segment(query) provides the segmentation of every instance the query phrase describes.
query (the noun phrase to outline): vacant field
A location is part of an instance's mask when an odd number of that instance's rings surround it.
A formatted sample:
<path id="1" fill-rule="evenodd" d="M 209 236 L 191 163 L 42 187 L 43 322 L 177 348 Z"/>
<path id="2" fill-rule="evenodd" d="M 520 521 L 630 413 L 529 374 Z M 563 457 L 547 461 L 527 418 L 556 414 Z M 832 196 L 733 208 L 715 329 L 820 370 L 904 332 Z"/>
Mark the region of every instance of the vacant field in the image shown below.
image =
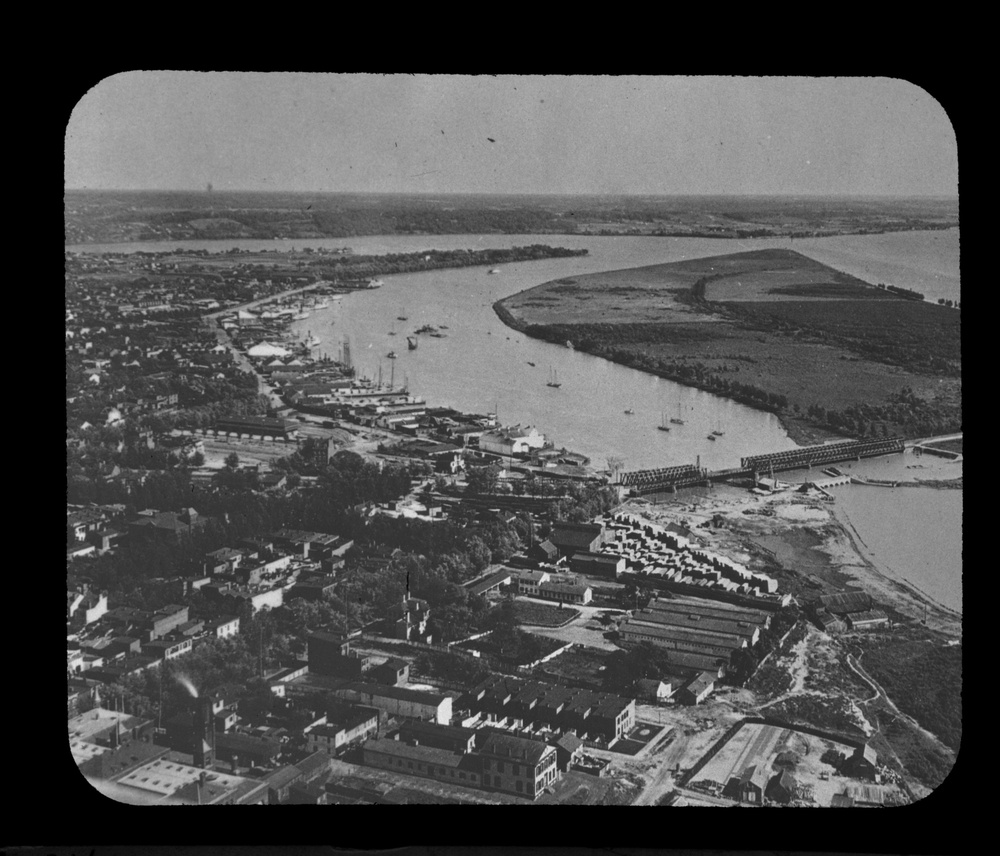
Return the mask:
<path id="1" fill-rule="evenodd" d="M 704 299 L 714 302 L 745 301 L 761 301 L 770 302 L 806 298 L 819 300 L 840 299 L 865 300 L 893 300 L 897 299 L 883 291 L 846 275 L 821 266 L 819 270 L 763 270 L 726 276 L 705 284 Z"/>
<path id="2" fill-rule="evenodd" d="M 602 689 L 604 684 L 604 672 L 608 658 L 613 652 L 578 646 L 534 669 L 533 676 L 541 680 L 546 680 L 594 689 Z"/>
<path id="3" fill-rule="evenodd" d="M 514 608 L 516 619 L 521 624 L 554 627 L 562 626 L 580 615 L 579 611 L 570 607 L 562 607 L 552 606 L 526 601 L 515 601 Z"/>

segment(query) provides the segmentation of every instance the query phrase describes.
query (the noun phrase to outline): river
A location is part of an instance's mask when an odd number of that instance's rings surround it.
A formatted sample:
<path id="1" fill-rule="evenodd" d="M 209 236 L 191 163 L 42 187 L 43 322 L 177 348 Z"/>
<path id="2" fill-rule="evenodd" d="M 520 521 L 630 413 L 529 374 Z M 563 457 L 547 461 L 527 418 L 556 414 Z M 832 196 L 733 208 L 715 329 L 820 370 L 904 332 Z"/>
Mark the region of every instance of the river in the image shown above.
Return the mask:
<path id="1" fill-rule="evenodd" d="M 905 453 L 836 464 L 838 468 L 851 476 L 911 483 L 894 488 L 853 484 L 828 488 L 835 497 L 835 514 L 852 528 L 868 558 L 886 576 L 903 578 L 936 602 L 960 613 L 962 607 L 963 490 L 919 486 L 919 482 L 954 480 L 963 477 L 963 462 L 925 454 L 919 457 L 909 450 Z M 777 473 L 778 478 L 795 484 L 826 477 L 817 469 Z"/>
<path id="2" fill-rule="evenodd" d="M 558 346 L 531 339 L 504 326 L 490 308 L 496 300 L 554 278 L 771 247 L 792 248 L 860 277 L 919 289 L 929 296 L 958 298 L 958 230 L 807 239 L 716 240 L 701 238 L 620 237 L 559 235 L 368 236 L 348 239 L 180 241 L 77 246 L 66 249 L 94 252 L 160 251 L 177 248 L 223 251 L 233 247 L 252 250 L 290 250 L 294 247 L 337 248 L 348 242 L 358 254 L 409 253 L 427 249 L 500 248 L 537 243 L 589 249 L 589 256 L 509 264 L 493 276 L 481 267 L 387 276 L 383 288 L 351 294 L 292 328 L 303 333 L 310 330 L 324 341 L 319 350 L 335 355 L 345 336 L 350 340 L 355 365 L 364 375 L 391 374 L 433 404 L 477 412 L 496 410 L 504 424 L 532 424 L 560 445 L 584 453 L 600 468 L 612 456 L 623 458 L 627 469 L 697 462 L 712 468 L 737 466 L 741 456 L 795 447 L 776 418 L 728 400 Z M 407 351 L 405 335 L 425 324 L 448 326 L 444 340 L 422 336 L 417 351 Z M 665 416 L 685 419 L 668 432 L 656 430 Z M 562 386 L 557 389 L 545 385 L 554 372 Z M 715 429 L 726 433 L 714 442 L 706 438 Z M 390 349 L 399 355 L 395 361 L 385 358 Z"/>
<path id="3" fill-rule="evenodd" d="M 347 337 L 359 372 L 388 379 L 391 373 L 432 404 L 476 412 L 496 411 L 504 424 L 534 425 L 557 444 L 588 455 L 599 469 L 613 456 L 623 458 L 628 469 L 696 462 L 712 468 L 736 466 L 741 456 L 795 447 L 775 417 L 724 399 L 563 347 L 534 340 L 504 326 L 492 310 L 493 301 L 555 278 L 765 248 L 790 248 L 866 280 L 914 288 L 930 298 L 960 300 L 959 231 L 951 230 L 805 239 L 722 240 L 686 238 L 525 235 L 386 236 L 300 241 L 234 240 L 136 243 L 66 247 L 83 252 L 153 252 L 176 248 L 223 251 L 235 246 L 256 250 L 352 246 L 357 254 L 409 253 L 427 249 L 500 248 L 538 243 L 590 250 L 587 256 L 504 265 L 496 275 L 478 267 L 385 277 L 384 287 L 350 294 L 292 328 L 304 334 L 308 329 L 323 340 L 319 350 L 334 355 Z M 836 490 L 838 505 L 887 571 L 901 574 L 950 608 L 961 609 L 961 492 L 920 488 L 881 489 L 852 486 Z M 913 459 L 908 455 L 853 465 L 882 478 Z M 420 336 L 418 350 L 408 352 L 405 336 L 424 324 L 447 325 L 443 339 Z M 656 430 L 662 419 L 679 416 L 686 422 L 666 432 Z M 557 390 L 545 385 L 554 371 L 562 385 Z M 712 429 L 726 434 L 714 442 L 706 440 Z M 939 477 L 923 471 L 908 471 L 909 477 Z"/>

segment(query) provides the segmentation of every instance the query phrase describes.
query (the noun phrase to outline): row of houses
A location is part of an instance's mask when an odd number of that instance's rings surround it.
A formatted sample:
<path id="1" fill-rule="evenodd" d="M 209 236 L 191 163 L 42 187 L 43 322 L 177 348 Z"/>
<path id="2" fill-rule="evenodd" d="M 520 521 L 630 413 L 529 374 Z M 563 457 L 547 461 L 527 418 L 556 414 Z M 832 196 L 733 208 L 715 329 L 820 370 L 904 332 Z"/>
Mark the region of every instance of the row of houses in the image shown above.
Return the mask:
<path id="1" fill-rule="evenodd" d="M 657 584 L 665 588 L 706 587 L 728 593 L 751 596 L 773 594 L 777 589 L 777 581 L 765 575 L 751 571 L 737 562 L 704 549 L 672 527 L 663 527 L 646 523 L 636 516 L 620 513 L 611 517 L 601 551 L 624 559 L 626 572 L 654 578 Z"/>
<path id="2" fill-rule="evenodd" d="M 494 722 L 510 721 L 524 727 L 541 727 L 562 732 L 572 731 L 579 737 L 609 744 L 631 731 L 635 725 L 635 699 L 629 699 L 613 694 L 497 675 L 493 675 L 460 697 L 456 703 L 458 708 L 469 713 L 481 715 Z"/>

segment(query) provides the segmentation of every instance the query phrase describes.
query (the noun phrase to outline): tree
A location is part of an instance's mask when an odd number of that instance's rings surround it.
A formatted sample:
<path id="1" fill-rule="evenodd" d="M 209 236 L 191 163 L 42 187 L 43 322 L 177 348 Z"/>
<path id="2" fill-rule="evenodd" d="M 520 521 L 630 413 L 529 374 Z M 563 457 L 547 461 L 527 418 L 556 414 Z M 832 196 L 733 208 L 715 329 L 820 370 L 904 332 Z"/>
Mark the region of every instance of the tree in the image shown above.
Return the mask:
<path id="1" fill-rule="evenodd" d="M 225 459 L 225 465 L 229 468 L 234 470 L 238 467 L 239 463 L 239 458 L 238 454 L 234 451 L 228 455 Z"/>
<path id="2" fill-rule="evenodd" d="M 205 461 L 205 457 L 203 453 L 199 452 L 195 452 L 189 459 L 189 462 L 192 467 L 200 467 L 204 465 Z"/>
<path id="3" fill-rule="evenodd" d="M 499 468 L 494 465 L 484 467 L 472 468 L 468 471 L 467 478 L 467 488 L 471 493 L 478 494 L 491 494 L 496 493 L 499 485 Z"/>

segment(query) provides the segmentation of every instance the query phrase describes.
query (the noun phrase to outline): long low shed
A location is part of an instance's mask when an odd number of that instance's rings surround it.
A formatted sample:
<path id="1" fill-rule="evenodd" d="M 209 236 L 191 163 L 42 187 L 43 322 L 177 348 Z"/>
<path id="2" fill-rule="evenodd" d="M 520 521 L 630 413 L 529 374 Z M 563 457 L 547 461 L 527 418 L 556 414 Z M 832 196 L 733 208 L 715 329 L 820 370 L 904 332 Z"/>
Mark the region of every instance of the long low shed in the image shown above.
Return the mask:
<path id="1" fill-rule="evenodd" d="M 644 610 L 632 616 L 634 621 L 672 628 L 689 634 L 693 637 L 715 638 L 738 645 L 745 643 L 749 645 L 756 644 L 759 638 L 759 630 L 757 626 L 744 622 L 728 622 L 685 615 L 651 610 Z"/>
<path id="2" fill-rule="evenodd" d="M 681 612 L 685 614 L 700 614 L 708 618 L 743 621 L 767 627 L 771 619 L 770 613 L 763 611 L 718 601 L 708 601 L 692 597 L 679 596 L 675 598 L 656 598 L 649 602 L 646 609 L 668 612 Z"/>
<path id="3" fill-rule="evenodd" d="M 734 650 L 747 647 L 747 641 L 739 637 L 727 637 L 705 634 L 694 634 L 684 629 L 628 619 L 620 626 L 619 631 L 624 641 L 649 641 L 669 647 L 698 653 L 703 652 L 726 657 Z"/>

